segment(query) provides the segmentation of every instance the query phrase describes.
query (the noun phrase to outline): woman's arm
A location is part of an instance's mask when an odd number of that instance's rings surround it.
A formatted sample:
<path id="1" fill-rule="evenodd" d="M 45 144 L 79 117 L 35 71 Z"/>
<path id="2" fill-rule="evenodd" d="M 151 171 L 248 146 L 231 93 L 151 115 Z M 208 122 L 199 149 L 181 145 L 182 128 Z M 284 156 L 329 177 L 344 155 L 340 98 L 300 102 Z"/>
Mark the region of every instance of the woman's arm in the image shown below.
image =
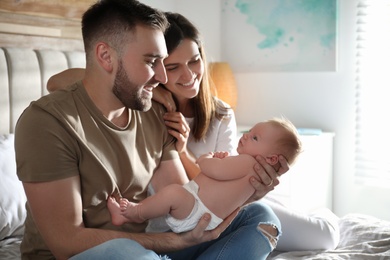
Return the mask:
<path id="1" fill-rule="evenodd" d="M 200 170 L 199 166 L 196 163 L 196 159 L 194 155 L 188 150 L 187 145 L 188 140 L 190 132 L 190 128 L 185 119 L 183 115 L 179 112 L 169 112 L 164 115 L 164 119 L 166 124 L 168 128 L 169 133 L 177 139 L 175 145 L 180 157 L 182 163 L 186 171 L 187 175 L 189 179 L 193 179 L 197 175 L 199 174 Z"/>
<path id="2" fill-rule="evenodd" d="M 85 75 L 85 68 L 70 68 L 54 75 L 50 77 L 47 83 L 47 89 L 50 93 L 57 90 L 62 89 L 78 81 L 83 79 Z M 162 104 L 167 110 L 167 111 L 172 112 L 176 110 L 176 106 L 171 92 L 167 90 L 160 86 L 157 86 L 153 91 L 153 100 L 154 100 Z"/>
<path id="3" fill-rule="evenodd" d="M 160 85 L 153 89 L 153 100 L 154 100 L 161 104 L 166 108 L 168 112 L 173 112 L 177 110 L 176 106 L 172 93 Z"/>
<path id="4" fill-rule="evenodd" d="M 47 89 L 50 93 L 60 89 L 63 89 L 72 84 L 78 81 L 83 79 L 85 74 L 85 69 L 81 68 L 72 68 L 63 71 L 50 77 L 47 83 Z"/>

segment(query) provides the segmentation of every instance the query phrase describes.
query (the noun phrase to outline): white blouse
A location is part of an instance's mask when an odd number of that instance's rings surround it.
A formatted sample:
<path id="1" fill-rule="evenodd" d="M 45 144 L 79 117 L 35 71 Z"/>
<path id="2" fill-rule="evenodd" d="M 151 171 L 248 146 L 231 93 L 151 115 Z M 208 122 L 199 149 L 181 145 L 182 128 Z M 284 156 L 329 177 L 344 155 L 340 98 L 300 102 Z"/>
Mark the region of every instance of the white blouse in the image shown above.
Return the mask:
<path id="1" fill-rule="evenodd" d="M 237 143 L 238 143 L 237 136 L 237 128 L 234 111 L 231 109 L 229 109 L 222 119 L 214 118 L 211 123 L 208 131 L 204 140 L 196 142 L 193 137 L 192 132 L 190 132 L 189 138 L 187 143 L 187 147 L 194 155 L 197 159 L 201 155 L 210 152 L 223 151 L 227 151 L 232 155 L 236 155 Z M 194 118 L 185 118 L 191 129 L 192 129 Z M 219 100 L 224 106 L 229 107 L 229 105 L 224 102 Z"/>

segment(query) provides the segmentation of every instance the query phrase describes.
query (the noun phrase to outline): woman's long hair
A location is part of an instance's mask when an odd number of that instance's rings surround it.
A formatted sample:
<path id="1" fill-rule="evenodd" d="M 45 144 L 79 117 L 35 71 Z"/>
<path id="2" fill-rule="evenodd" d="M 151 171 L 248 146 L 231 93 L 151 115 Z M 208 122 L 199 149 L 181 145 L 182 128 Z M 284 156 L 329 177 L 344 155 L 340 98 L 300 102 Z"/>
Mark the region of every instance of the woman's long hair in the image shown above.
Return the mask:
<path id="1" fill-rule="evenodd" d="M 206 57 L 204 49 L 199 32 L 196 28 L 190 21 L 180 14 L 176 13 L 166 12 L 165 14 L 170 25 L 169 26 L 165 33 L 165 38 L 168 54 L 172 53 L 184 39 L 189 39 L 193 41 L 198 45 L 200 54 L 204 64 L 204 74 L 200 85 L 199 94 L 190 101 L 194 112 L 194 122 L 191 131 L 195 141 L 198 141 L 204 139 L 210 126 L 212 119 L 217 118 L 221 120 L 227 113 L 228 107 L 226 107 L 214 97 L 215 89 L 213 82 L 210 79 Z"/>

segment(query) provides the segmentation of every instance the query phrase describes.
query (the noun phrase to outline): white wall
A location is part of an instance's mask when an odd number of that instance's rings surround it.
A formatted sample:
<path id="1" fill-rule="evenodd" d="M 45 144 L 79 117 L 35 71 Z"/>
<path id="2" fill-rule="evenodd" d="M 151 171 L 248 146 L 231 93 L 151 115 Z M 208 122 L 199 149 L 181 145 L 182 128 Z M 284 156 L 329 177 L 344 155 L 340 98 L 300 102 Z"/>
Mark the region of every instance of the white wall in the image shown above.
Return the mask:
<path id="1" fill-rule="evenodd" d="M 195 25 L 201 33 L 206 49 L 206 53 L 208 61 L 219 61 L 221 57 L 221 23 L 220 0 L 179 0 L 139 0 L 142 2 L 163 11 L 177 12 L 183 15 Z"/>
<path id="2" fill-rule="evenodd" d="M 237 73 L 236 78 L 239 90 L 238 108 L 236 113 L 239 123 L 246 124 L 251 124 L 258 120 L 280 115 L 284 115 L 294 122 L 298 127 L 311 127 L 320 128 L 326 131 L 335 132 L 334 153 L 334 186 L 333 209 L 336 214 L 340 216 L 353 212 L 368 214 L 390 220 L 390 212 L 387 208 L 390 203 L 390 190 L 376 187 L 367 187 L 359 185 L 354 182 L 354 110 L 355 83 L 354 66 L 355 62 L 354 43 L 355 35 L 354 14 L 356 10 L 355 1 L 338 1 L 339 5 L 338 16 L 338 67 L 337 72 L 318 73 Z"/>
<path id="3" fill-rule="evenodd" d="M 297 127 L 307 127 L 320 128 L 326 131 L 335 132 L 334 153 L 334 211 L 337 215 L 342 216 L 348 213 L 363 213 L 390 220 L 390 212 L 387 208 L 390 203 L 390 190 L 376 187 L 366 187 L 356 184 L 353 177 L 354 171 L 354 98 L 355 92 L 354 71 L 355 57 L 353 40 L 355 39 L 355 21 L 354 14 L 356 10 L 355 1 L 338 1 L 339 6 L 338 15 L 338 68 L 336 72 L 314 73 L 235 73 L 238 89 L 238 104 L 236 112 L 238 124 L 252 124 L 260 120 L 275 116 L 283 115 L 289 118 Z M 209 58 L 213 60 L 224 60 L 222 54 L 223 43 L 221 33 L 221 0 L 212 1 L 202 0 L 193 1 L 189 0 L 145 0 L 144 2 L 163 10 L 180 12 L 196 24 L 204 37 Z"/>

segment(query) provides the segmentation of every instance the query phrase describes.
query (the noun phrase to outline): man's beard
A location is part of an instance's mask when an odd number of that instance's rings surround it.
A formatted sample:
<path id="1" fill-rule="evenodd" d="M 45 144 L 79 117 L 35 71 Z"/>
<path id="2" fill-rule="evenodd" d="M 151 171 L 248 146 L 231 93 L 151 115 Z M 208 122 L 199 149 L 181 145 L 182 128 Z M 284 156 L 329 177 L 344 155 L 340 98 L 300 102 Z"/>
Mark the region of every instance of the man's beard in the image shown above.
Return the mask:
<path id="1" fill-rule="evenodd" d="M 135 110 L 144 111 L 142 112 L 148 111 L 151 107 L 151 98 L 147 97 L 142 97 L 142 88 L 137 87 L 137 85 L 130 81 L 127 73 L 123 67 L 122 60 L 119 63 L 119 68 L 114 81 L 113 92 L 116 96 L 127 108 Z"/>

